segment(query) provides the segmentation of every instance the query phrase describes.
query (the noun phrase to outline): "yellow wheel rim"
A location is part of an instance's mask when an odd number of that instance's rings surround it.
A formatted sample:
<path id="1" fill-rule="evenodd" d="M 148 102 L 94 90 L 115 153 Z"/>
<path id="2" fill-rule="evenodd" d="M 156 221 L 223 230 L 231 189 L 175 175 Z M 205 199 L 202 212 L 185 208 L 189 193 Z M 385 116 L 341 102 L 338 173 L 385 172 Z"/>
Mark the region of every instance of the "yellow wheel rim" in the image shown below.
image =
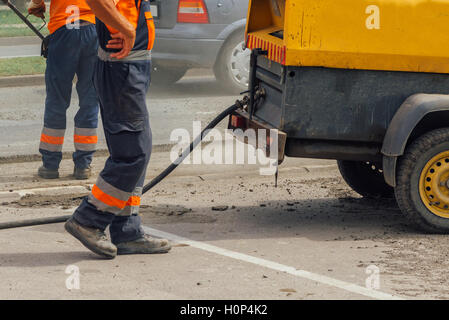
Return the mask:
<path id="1" fill-rule="evenodd" d="M 449 219 L 449 151 L 445 151 L 435 156 L 427 162 L 420 175 L 419 188 L 420 197 L 426 207 L 434 214 L 440 217 Z"/>

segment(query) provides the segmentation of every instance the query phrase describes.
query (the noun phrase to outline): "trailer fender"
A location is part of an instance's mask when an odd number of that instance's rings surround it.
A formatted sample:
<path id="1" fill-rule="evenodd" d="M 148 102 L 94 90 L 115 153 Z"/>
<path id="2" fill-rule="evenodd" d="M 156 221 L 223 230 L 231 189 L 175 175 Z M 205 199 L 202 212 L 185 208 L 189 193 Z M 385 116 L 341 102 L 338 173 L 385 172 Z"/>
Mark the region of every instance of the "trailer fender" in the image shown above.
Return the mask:
<path id="1" fill-rule="evenodd" d="M 397 160 L 404 152 L 408 141 L 413 131 L 423 118 L 430 113 L 442 111 L 449 111 L 449 95 L 429 94 L 416 94 L 407 98 L 394 115 L 385 135 L 381 152 L 383 155 L 383 170 L 385 181 L 394 188 L 396 185 L 396 170 Z"/>

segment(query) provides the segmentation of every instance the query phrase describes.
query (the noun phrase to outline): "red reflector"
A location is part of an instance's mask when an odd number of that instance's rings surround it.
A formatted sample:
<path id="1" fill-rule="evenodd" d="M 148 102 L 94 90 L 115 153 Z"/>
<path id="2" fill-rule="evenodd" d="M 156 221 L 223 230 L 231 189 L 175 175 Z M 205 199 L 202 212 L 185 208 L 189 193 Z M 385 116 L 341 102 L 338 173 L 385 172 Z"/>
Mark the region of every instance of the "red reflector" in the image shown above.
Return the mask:
<path id="1" fill-rule="evenodd" d="M 205 24 L 209 23 L 209 19 L 206 4 L 205 6 L 204 0 L 179 0 L 177 21 L 180 23 L 200 23 Z"/>
<path id="2" fill-rule="evenodd" d="M 231 118 L 231 126 L 235 128 L 246 128 L 246 123 L 245 118 L 234 115 L 232 115 Z"/>
<path id="3" fill-rule="evenodd" d="M 274 141 L 273 140 L 269 135 L 266 137 L 266 146 L 268 146 L 268 147 L 272 145 L 270 144 Z"/>

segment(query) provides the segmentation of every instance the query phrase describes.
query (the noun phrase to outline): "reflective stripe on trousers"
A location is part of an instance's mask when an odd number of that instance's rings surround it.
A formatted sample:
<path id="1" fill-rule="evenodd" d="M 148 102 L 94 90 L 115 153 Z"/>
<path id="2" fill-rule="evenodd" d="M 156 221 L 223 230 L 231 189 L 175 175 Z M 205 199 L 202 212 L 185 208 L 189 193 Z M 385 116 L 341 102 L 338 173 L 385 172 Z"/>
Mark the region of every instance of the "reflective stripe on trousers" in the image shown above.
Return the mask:
<path id="1" fill-rule="evenodd" d="M 84 151 L 95 151 L 98 140 L 98 138 L 96 132 L 96 128 L 76 128 L 75 126 L 74 133 L 74 140 L 75 150 Z"/>
<path id="2" fill-rule="evenodd" d="M 39 149 L 48 151 L 53 152 L 61 152 L 62 150 L 63 145 L 64 141 L 65 129 L 53 129 L 44 127 L 41 134 L 40 143 Z"/>
<path id="3" fill-rule="evenodd" d="M 130 193 L 121 190 L 104 181 L 100 175 L 97 180 L 97 181 L 88 197 L 88 201 L 100 211 L 112 213 L 118 215 L 126 215 L 137 214 L 139 209 L 142 192 L 142 187 L 136 187 L 134 191 Z"/>
<path id="4" fill-rule="evenodd" d="M 61 152 L 63 145 L 64 141 L 65 129 L 53 129 L 44 127 L 41 134 L 40 143 L 39 149 L 44 150 L 51 152 Z M 75 150 L 80 151 L 95 151 L 98 140 L 96 133 L 96 128 L 74 128 L 74 140 Z"/>

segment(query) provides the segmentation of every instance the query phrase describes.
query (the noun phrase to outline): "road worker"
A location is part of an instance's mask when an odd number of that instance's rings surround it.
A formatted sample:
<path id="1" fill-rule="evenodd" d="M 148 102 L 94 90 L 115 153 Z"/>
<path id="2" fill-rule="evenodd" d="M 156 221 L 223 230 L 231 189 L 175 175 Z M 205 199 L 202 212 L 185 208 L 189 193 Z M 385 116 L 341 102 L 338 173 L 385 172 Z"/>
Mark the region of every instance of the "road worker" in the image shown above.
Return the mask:
<path id="1" fill-rule="evenodd" d="M 88 179 L 91 171 L 90 166 L 96 147 L 97 139 L 96 130 L 98 122 L 98 100 L 93 84 L 92 79 L 98 46 L 94 15 L 84 0 L 52 0 L 50 6 L 50 18 L 48 26 L 50 37 L 45 77 L 46 87 L 46 96 L 44 118 L 44 125 L 41 136 L 39 150 L 42 156 L 43 165 L 38 169 L 38 175 L 43 178 L 54 179 L 59 177 L 59 167 L 62 157 L 62 150 L 66 126 L 66 111 L 70 105 L 73 80 L 76 73 L 78 80 L 76 86 L 79 98 L 79 109 L 74 119 L 75 124 L 74 135 L 75 152 L 73 153 L 74 169 L 74 176 L 78 179 Z M 46 7 L 43 0 L 32 0 L 28 7 L 28 13 L 43 18 Z"/>
<path id="2" fill-rule="evenodd" d="M 146 94 L 150 84 L 151 52 L 154 43 L 155 31 L 149 0 L 86 0 L 97 17 L 96 25 L 99 42 L 98 57 L 94 74 L 94 82 L 99 98 L 104 131 L 110 155 L 91 192 L 83 201 L 65 225 L 66 230 L 92 251 L 107 258 L 114 258 L 116 254 L 163 253 L 170 251 L 170 243 L 164 239 L 156 239 L 144 234 L 138 212 L 144 179 L 151 152 L 152 140 L 146 101 Z M 109 226 L 111 239 L 107 238 L 104 230 Z"/>

